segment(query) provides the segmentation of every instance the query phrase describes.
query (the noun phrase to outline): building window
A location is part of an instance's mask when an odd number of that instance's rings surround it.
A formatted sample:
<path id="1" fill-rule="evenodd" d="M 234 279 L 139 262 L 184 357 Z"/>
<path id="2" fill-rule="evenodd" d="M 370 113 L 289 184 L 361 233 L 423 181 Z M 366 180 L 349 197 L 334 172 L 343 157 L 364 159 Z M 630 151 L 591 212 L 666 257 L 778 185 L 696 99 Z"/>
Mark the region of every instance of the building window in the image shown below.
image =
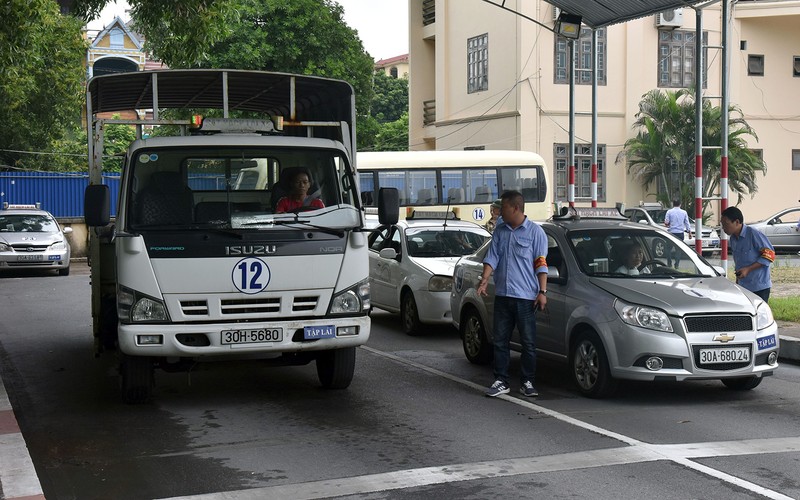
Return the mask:
<path id="1" fill-rule="evenodd" d="M 748 76 L 764 76 L 764 55 L 754 55 L 750 54 L 752 55 L 748 55 Z"/>
<path id="2" fill-rule="evenodd" d="M 674 30 L 659 30 L 659 45 L 658 86 L 670 88 L 687 88 L 695 85 L 695 63 L 696 37 L 694 31 Z M 707 89 L 707 71 L 708 51 L 704 47 L 703 52 L 704 66 L 702 87 Z M 703 44 L 707 46 L 707 33 L 703 32 Z"/>
<path id="3" fill-rule="evenodd" d="M 575 84 L 591 85 L 592 81 L 591 67 L 592 55 L 592 29 L 582 27 L 580 39 L 575 41 L 575 59 L 576 73 Z M 555 66 L 554 84 L 569 84 L 570 73 L 568 41 L 562 37 L 555 37 Z M 606 29 L 597 29 L 597 35 L 598 51 L 597 60 L 598 73 L 597 77 L 598 85 L 606 85 Z"/>
<path id="4" fill-rule="evenodd" d="M 796 77 L 800 77 L 800 56 L 794 56 L 793 59 L 793 76 Z"/>
<path id="5" fill-rule="evenodd" d="M 110 48 L 120 49 L 124 47 L 124 35 L 122 30 L 118 28 L 114 28 L 109 32 L 110 42 Z"/>
<path id="6" fill-rule="evenodd" d="M 468 39 L 467 50 L 467 71 L 468 93 L 488 90 L 488 32 L 481 35 Z"/>
<path id="7" fill-rule="evenodd" d="M 800 170 L 800 150 L 794 149 L 792 151 L 792 170 Z"/>
<path id="8" fill-rule="evenodd" d="M 575 144 L 575 161 L 576 165 L 575 176 L 575 202 L 586 202 L 591 201 L 591 144 Z M 554 150 L 556 201 L 567 201 L 568 191 L 569 171 L 568 144 L 554 144 Z M 606 177 L 606 150 L 604 144 L 597 144 L 597 201 L 606 201 L 605 181 Z"/>
<path id="9" fill-rule="evenodd" d="M 393 78 L 398 78 L 398 71 L 397 67 L 392 67 L 390 70 L 390 76 Z"/>

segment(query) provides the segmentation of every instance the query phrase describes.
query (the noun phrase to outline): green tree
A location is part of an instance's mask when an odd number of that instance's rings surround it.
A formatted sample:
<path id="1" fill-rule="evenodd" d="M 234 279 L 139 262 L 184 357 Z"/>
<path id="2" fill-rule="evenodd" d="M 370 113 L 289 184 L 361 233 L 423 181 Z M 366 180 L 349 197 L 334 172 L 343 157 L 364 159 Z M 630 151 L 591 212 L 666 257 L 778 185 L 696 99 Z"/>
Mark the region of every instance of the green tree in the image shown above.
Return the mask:
<path id="1" fill-rule="evenodd" d="M 382 125 L 375 139 L 374 151 L 403 151 L 408 150 L 408 114 L 406 111 L 398 120 L 391 122 Z"/>
<path id="2" fill-rule="evenodd" d="M 371 115 L 376 118 L 379 122 L 384 123 L 393 122 L 401 118 L 403 114 L 408 112 L 408 80 L 404 78 L 395 78 L 388 76 L 383 72 L 375 72 L 373 81 L 375 94 L 373 98 L 371 109 Z"/>
<path id="3" fill-rule="evenodd" d="M 0 25 L 0 125 L 0 166 L 12 166 L 22 168 L 39 168 L 52 164 L 52 158 L 32 153 L 50 151 L 51 145 L 62 138 L 79 123 L 83 99 L 85 43 L 81 37 L 82 22 L 70 16 L 62 16 L 55 0 L 5 0 L 0 7 L 3 21 Z"/>
<path id="4" fill-rule="evenodd" d="M 695 157 L 695 115 L 693 91 L 685 89 L 674 91 L 654 89 L 645 94 L 639 104 L 639 108 L 633 128 L 637 130 L 637 135 L 627 141 L 616 161 L 626 160 L 628 172 L 647 189 L 655 182 L 658 200 L 668 204 L 672 198 L 679 197 L 684 205 L 689 206 L 694 199 Z M 747 136 L 758 140 L 756 133 L 747 123 L 738 107 L 730 106 L 728 115 L 729 133 L 729 189 L 737 195 L 737 204 L 746 195 L 753 196 L 757 191 L 757 174 L 766 172 L 766 164 L 747 147 Z M 703 197 L 708 198 L 717 193 L 720 185 L 720 169 L 721 151 L 706 149 L 703 155 Z M 720 146 L 722 109 L 704 100 L 702 109 L 703 121 L 703 144 L 709 146 Z M 709 204 L 707 200 L 703 204 L 704 215 Z"/>
<path id="5" fill-rule="evenodd" d="M 225 8 L 215 5 L 224 16 L 225 30 L 218 30 L 204 41 L 203 51 L 181 52 L 175 45 L 175 37 L 169 23 L 146 23 L 135 10 L 132 17 L 137 30 L 145 36 L 147 48 L 172 68 L 225 68 L 276 71 L 320 76 L 344 80 L 354 86 L 358 117 L 366 117 L 372 96 L 372 59 L 365 51 L 357 33 L 343 22 L 343 8 L 332 0 L 227 0 Z M 188 39 L 181 43 L 192 43 Z"/>

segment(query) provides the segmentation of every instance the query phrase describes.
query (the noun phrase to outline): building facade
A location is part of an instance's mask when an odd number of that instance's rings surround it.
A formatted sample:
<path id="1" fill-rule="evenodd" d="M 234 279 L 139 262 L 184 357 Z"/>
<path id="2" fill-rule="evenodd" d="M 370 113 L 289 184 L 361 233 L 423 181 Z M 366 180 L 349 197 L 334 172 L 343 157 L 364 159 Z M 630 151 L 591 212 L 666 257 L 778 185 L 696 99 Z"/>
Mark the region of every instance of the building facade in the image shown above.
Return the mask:
<path id="1" fill-rule="evenodd" d="M 411 150 L 511 149 L 534 151 L 543 156 L 549 165 L 554 199 L 566 202 L 569 142 L 569 71 L 567 43 L 546 28 L 484 0 L 409 0 L 409 146 Z M 800 32 L 791 28 L 800 22 L 800 1 L 741 1 L 735 4 L 730 39 L 730 102 L 743 110 L 746 121 L 755 129 L 759 140 L 747 145 L 761 153 L 769 170 L 758 178 L 758 193 L 740 205 L 748 221 L 764 218 L 784 207 L 798 205 L 800 178 L 800 101 L 792 98 L 800 89 Z M 652 89 L 675 90 L 693 85 L 696 12 L 686 7 L 597 30 L 598 50 L 598 204 L 612 205 L 622 201 L 629 206 L 656 200 L 656 186 L 643 187 L 630 175 L 621 154 L 625 141 L 635 135 L 633 126 L 642 96 Z M 592 32 L 587 28 L 576 43 L 575 106 L 575 197 L 578 205 L 591 203 L 591 72 Z M 704 96 L 721 95 L 721 6 L 716 4 L 702 10 L 703 40 L 707 71 Z M 551 28 L 559 12 L 542 0 L 507 0 L 502 4 Z M 718 218 L 719 202 L 712 202 L 711 211 Z M 732 205 L 736 200 L 735 193 L 729 193 Z"/>
<path id="2" fill-rule="evenodd" d="M 408 78 L 409 70 L 409 54 L 404 54 L 395 57 L 378 60 L 374 64 L 375 73 L 381 72 L 390 77 L 395 78 Z"/>

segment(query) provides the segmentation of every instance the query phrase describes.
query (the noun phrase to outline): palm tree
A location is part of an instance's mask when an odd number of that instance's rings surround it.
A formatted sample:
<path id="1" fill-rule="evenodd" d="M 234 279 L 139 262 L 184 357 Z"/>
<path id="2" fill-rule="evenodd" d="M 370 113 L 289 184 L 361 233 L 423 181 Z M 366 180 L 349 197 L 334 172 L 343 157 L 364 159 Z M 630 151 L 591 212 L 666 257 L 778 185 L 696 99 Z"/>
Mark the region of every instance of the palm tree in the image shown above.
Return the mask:
<path id="1" fill-rule="evenodd" d="M 640 184 L 647 188 L 656 181 L 656 198 L 667 204 L 673 198 L 679 198 L 686 207 L 694 200 L 695 154 L 695 116 L 693 90 L 684 88 L 676 91 L 654 89 L 645 94 L 639 104 L 639 109 L 633 127 L 638 134 L 626 142 L 623 150 L 617 157 L 617 162 L 627 159 L 627 169 Z M 751 136 L 757 141 L 757 133 L 747 124 L 739 107 L 731 106 L 728 113 L 729 127 L 728 141 L 729 155 L 729 189 L 737 195 L 737 204 L 746 193 L 752 197 L 757 190 L 757 174 L 766 172 L 766 164 L 747 146 L 746 137 Z M 717 149 L 705 149 L 703 155 L 703 197 L 708 198 L 718 192 L 720 184 L 720 163 L 721 151 Z M 703 107 L 703 143 L 708 146 L 719 146 L 721 134 L 721 109 L 704 100 Z M 710 202 L 705 200 L 703 204 L 704 219 Z"/>

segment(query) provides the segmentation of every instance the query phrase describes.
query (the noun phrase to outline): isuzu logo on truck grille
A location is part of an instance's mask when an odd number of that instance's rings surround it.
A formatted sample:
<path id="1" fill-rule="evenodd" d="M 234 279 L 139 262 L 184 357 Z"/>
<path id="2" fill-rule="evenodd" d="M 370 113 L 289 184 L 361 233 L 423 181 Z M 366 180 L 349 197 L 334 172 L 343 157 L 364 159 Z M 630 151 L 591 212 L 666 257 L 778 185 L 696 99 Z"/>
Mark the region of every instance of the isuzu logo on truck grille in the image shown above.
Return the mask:
<path id="1" fill-rule="evenodd" d="M 234 245 L 225 247 L 225 255 L 267 255 L 277 253 L 277 245 Z"/>

